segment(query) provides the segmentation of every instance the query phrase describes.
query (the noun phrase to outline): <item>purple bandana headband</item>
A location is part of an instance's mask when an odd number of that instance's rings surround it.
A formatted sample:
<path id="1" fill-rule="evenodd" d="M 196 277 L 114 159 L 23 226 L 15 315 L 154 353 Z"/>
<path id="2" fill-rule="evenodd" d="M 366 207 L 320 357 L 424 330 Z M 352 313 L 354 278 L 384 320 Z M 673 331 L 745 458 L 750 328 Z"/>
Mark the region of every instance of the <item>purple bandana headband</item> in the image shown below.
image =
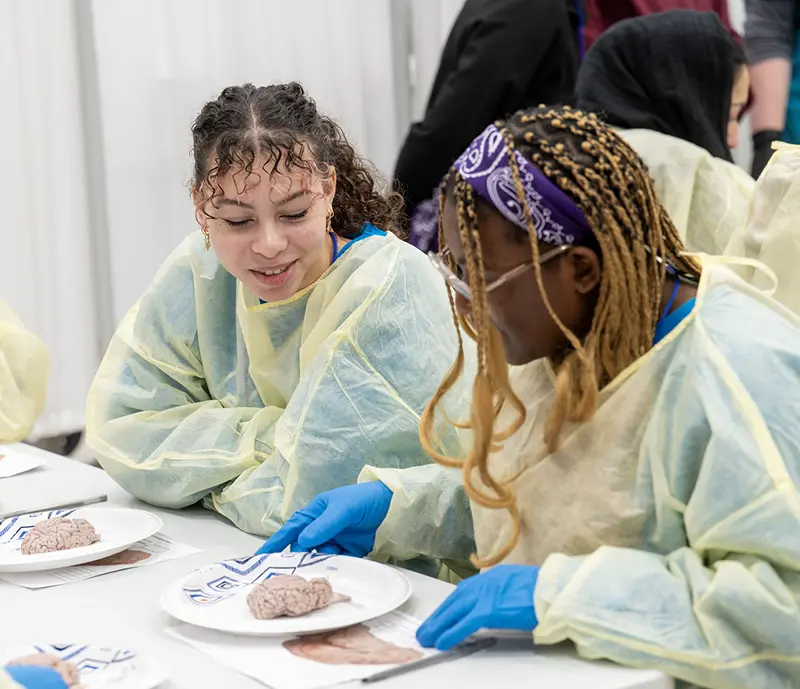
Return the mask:
<path id="1" fill-rule="evenodd" d="M 457 160 L 454 167 L 464 180 L 468 182 L 480 196 L 525 232 L 530 231 L 526 222 L 524 208 L 518 197 L 511 170 L 509 152 L 505 144 L 503 135 L 495 125 L 490 125 L 477 137 Z M 557 245 L 567 245 L 580 244 L 594 235 L 583 213 L 573 201 L 532 163 L 524 158 L 518 151 L 514 151 L 518 165 L 528 207 L 535 226 L 537 238 L 541 241 Z"/>

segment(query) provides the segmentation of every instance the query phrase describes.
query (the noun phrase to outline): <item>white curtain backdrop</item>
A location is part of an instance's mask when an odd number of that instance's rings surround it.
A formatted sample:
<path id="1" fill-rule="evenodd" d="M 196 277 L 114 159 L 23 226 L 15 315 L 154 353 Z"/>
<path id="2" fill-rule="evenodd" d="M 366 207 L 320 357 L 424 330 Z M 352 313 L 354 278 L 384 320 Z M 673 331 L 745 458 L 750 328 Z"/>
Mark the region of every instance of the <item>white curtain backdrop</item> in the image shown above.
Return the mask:
<path id="1" fill-rule="evenodd" d="M 752 163 L 752 147 L 750 119 L 746 114 L 741 123 L 740 132 L 740 144 L 738 149 L 733 152 L 735 162 L 744 169 L 749 171 Z M 732 26 L 740 35 L 744 35 L 745 11 L 744 0 L 729 0 L 728 4 L 731 22 Z"/>
<path id="2" fill-rule="evenodd" d="M 438 66 L 441 53 L 454 21 L 466 0 L 411 0 L 411 45 L 410 50 L 412 58 L 413 88 L 412 115 L 415 120 L 421 119 L 425 109 Z"/>
<path id="3" fill-rule="evenodd" d="M 358 148 L 386 174 L 391 172 L 400 137 L 407 123 L 399 121 L 400 106 L 393 71 L 392 9 L 390 0 L 305 0 L 299 3 L 282 0 L 145 0 L 118 2 L 92 1 L 103 132 L 114 319 L 119 320 L 147 286 L 157 268 L 181 238 L 196 228 L 186 183 L 190 172 L 190 124 L 202 105 L 228 85 L 249 82 L 260 84 L 292 80 L 301 81 L 323 110 L 336 117 Z"/>
<path id="4" fill-rule="evenodd" d="M 98 362 L 99 348 L 95 324 L 95 305 L 90 258 L 90 246 L 79 67 L 72 3 L 46 0 L 23 0 L 3 3 L 0 24 L 0 89 L 3 94 L 0 110 L 0 149 L 3 153 L 0 180 L 4 200 L 0 249 L 0 292 L 31 330 L 42 338 L 51 352 L 52 368 L 46 409 L 36 425 L 35 436 L 54 435 L 75 431 L 83 426 L 86 391 Z"/>

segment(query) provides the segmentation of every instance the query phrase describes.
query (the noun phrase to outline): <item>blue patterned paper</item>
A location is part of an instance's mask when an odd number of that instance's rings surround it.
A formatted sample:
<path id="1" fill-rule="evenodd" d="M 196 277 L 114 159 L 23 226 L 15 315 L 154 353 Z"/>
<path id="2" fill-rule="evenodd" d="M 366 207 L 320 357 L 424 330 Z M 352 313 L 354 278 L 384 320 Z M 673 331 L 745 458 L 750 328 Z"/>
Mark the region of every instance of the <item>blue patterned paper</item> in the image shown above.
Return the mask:
<path id="1" fill-rule="evenodd" d="M 63 660 L 73 663 L 78 669 L 81 675 L 83 681 L 86 675 L 104 672 L 119 668 L 123 664 L 130 665 L 136 657 L 136 653 L 129 650 L 122 650 L 82 645 L 51 645 L 47 646 L 34 646 L 36 652 L 55 655 Z"/>
<path id="2" fill-rule="evenodd" d="M 313 566 L 338 557 L 333 555 L 310 553 L 288 553 L 268 554 L 221 562 L 198 573 L 197 584 L 183 587 L 183 591 L 193 603 L 200 605 L 213 605 L 234 595 L 241 589 L 275 576 L 297 574 L 299 570 Z"/>
<path id="3" fill-rule="evenodd" d="M 8 518 L 4 520 L 0 521 L 0 545 L 11 543 L 17 541 L 21 541 L 28 532 L 40 521 L 57 517 L 67 517 L 77 510 L 56 510 L 45 512 L 33 513 L 21 516 Z"/>
<path id="4" fill-rule="evenodd" d="M 89 689 L 104 689 L 110 687 L 141 686 L 141 678 L 150 674 L 142 666 L 135 652 L 127 649 L 117 649 L 98 646 L 74 644 L 45 645 L 10 647 L 0 648 L 0 666 L 18 658 L 39 653 L 44 653 L 56 656 L 75 665 L 79 672 L 81 685 Z"/>

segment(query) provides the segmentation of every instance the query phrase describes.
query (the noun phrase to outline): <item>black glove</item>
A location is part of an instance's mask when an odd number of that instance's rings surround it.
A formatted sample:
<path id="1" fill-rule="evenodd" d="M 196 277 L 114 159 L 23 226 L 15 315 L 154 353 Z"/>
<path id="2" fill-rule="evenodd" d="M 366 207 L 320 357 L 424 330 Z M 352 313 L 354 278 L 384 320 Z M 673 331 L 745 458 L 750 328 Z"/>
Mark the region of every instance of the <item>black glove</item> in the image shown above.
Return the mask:
<path id="1" fill-rule="evenodd" d="M 757 179 L 760 176 L 773 154 L 772 143 L 780 140 L 782 132 L 771 130 L 759 132 L 753 135 L 753 149 L 752 176 Z"/>

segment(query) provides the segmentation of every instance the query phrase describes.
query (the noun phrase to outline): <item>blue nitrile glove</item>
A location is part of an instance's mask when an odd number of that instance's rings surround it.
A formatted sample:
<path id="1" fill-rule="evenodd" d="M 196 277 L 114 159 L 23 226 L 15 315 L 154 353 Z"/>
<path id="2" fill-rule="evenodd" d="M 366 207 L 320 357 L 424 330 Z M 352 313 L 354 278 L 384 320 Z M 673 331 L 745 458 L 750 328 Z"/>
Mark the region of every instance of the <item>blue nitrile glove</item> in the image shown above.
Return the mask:
<path id="1" fill-rule="evenodd" d="M 303 509 L 295 512 L 279 530 L 255 554 L 282 552 L 289 545 L 293 551 L 308 551 L 315 550 L 319 552 L 364 557 L 372 551 L 375 542 L 376 532 L 386 517 L 393 495 L 390 489 L 380 481 L 345 486 L 320 494 Z"/>
<path id="2" fill-rule="evenodd" d="M 532 632 L 538 624 L 534 604 L 534 592 L 540 568 L 532 566 L 501 565 L 461 582 L 456 589 L 445 601 L 417 630 L 417 640 L 424 647 L 433 647 L 442 651 L 450 650 L 481 629 L 514 630 Z"/>
<path id="3" fill-rule="evenodd" d="M 13 681 L 27 689 L 68 689 L 67 684 L 56 670 L 50 667 L 38 666 L 21 665 L 19 666 L 9 666 L 4 668 Z"/>

